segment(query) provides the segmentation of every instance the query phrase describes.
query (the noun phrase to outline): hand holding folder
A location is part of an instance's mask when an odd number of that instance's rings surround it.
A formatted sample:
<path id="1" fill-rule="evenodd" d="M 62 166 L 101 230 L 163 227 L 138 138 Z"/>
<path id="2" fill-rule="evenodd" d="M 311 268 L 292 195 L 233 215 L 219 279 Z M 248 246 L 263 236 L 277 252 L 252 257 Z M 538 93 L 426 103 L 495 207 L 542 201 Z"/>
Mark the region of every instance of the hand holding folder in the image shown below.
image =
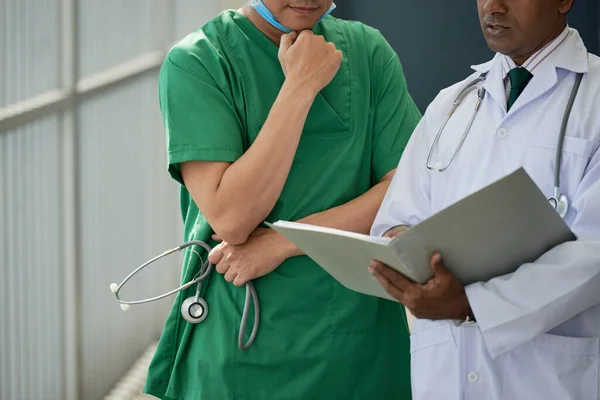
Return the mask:
<path id="1" fill-rule="evenodd" d="M 533 262 L 545 252 L 562 243 L 575 239 L 574 234 L 551 206 L 543 194 L 523 169 L 518 170 L 434 215 L 394 238 L 377 237 L 298 223 L 279 221 L 269 226 L 281 233 L 343 285 L 358 292 L 393 300 L 368 271 L 369 262 L 374 259 L 383 262 L 417 283 L 426 283 L 433 275 L 429 262 L 434 252 L 440 252 L 447 267 L 465 286 L 473 282 L 484 281 L 513 272 L 524 263 Z"/>

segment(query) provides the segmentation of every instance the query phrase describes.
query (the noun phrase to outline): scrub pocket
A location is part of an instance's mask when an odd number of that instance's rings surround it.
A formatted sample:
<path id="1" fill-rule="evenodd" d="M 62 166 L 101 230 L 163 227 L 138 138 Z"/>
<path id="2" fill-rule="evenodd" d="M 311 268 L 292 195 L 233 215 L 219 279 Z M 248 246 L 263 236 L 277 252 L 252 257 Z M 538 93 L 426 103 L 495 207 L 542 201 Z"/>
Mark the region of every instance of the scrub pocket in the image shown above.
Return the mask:
<path id="1" fill-rule="evenodd" d="M 577 338 L 545 334 L 518 348 L 504 355 L 504 381 L 503 400 L 528 400 L 533 399 L 556 400 L 598 400 L 598 362 L 599 338 Z"/>
<path id="2" fill-rule="evenodd" d="M 413 399 L 431 399 L 458 400 L 458 378 L 457 365 L 439 365 L 444 360 L 458 360 L 456 344 L 452 330 L 448 322 L 442 322 L 444 324 L 416 332 L 411 335 L 411 379 Z"/>

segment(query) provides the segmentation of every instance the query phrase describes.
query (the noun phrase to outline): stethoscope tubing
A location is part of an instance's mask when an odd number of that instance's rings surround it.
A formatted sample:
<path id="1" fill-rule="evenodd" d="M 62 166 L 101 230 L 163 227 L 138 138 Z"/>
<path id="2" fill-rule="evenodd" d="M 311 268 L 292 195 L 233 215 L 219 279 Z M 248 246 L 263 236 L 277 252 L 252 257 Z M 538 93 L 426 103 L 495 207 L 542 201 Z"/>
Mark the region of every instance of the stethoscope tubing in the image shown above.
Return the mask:
<path id="1" fill-rule="evenodd" d="M 125 301 L 121 299 L 119 293 L 121 289 L 132 277 L 151 264 L 159 260 L 176 252 L 181 251 L 188 247 L 195 245 L 200 246 L 210 252 L 211 248 L 205 242 L 193 240 L 172 249 L 168 250 L 157 256 L 149 260 L 145 263 L 141 265 L 133 271 L 117 286 L 117 290 L 113 293 L 120 304 L 135 305 L 148 303 L 168 297 L 175 294 L 180 291 L 185 290 L 194 285 L 201 282 L 209 276 L 214 266 L 209 263 L 206 269 L 200 276 L 185 284 L 164 294 L 154 297 L 146 299 L 134 301 Z"/>
<path id="2" fill-rule="evenodd" d="M 478 111 L 485 96 L 484 84 L 488 74 L 484 73 L 466 85 L 464 89 L 458 95 L 438 131 L 430 148 L 426 163 L 426 167 L 430 170 L 440 172 L 445 171 L 451 164 L 460 150 L 466 138 L 472 127 Z M 431 164 L 432 157 L 435 149 L 445 128 L 455 111 L 469 92 L 478 87 L 478 99 L 466 128 L 449 161 L 444 165 L 439 166 Z M 554 183 L 554 196 L 549 199 L 550 203 L 559 213 L 564 218 L 569 207 L 569 201 L 566 195 L 560 193 L 560 177 L 562 162 L 562 154 L 566 132 L 569 120 L 584 74 L 577 74 L 575 83 L 565 110 L 559 134 L 555 158 Z"/>
<path id="3" fill-rule="evenodd" d="M 112 284 L 111 289 L 119 303 L 125 306 L 148 303 L 168 297 L 197 284 L 196 294 L 193 298 L 193 303 L 199 303 L 202 283 L 212 272 L 214 265 L 207 261 L 202 264 L 199 275 L 191 281 L 177 288 L 159 296 L 137 301 L 125 301 L 120 299 L 119 293 L 122 287 L 134 276 L 149 265 L 163 258 L 176 252 L 195 245 L 202 247 L 209 253 L 213 249 L 205 242 L 193 240 L 185 243 L 175 248 L 168 250 L 144 263 L 133 271 L 118 285 Z M 238 347 L 243 351 L 249 349 L 255 341 L 258 332 L 260 317 L 260 306 L 257 292 L 252 282 L 246 282 L 246 291 L 244 307 L 238 337 Z M 250 299 L 254 304 L 254 317 L 253 328 L 248 341 L 244 342 L 250 308 Z"/>

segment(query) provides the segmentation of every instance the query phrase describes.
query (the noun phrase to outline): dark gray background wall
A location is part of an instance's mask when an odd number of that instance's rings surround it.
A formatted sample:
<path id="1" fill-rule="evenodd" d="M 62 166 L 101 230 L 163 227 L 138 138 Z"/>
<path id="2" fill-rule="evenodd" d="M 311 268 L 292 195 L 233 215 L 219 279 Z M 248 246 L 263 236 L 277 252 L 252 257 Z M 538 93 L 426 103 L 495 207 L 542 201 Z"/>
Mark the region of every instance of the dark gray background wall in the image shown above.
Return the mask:
<path id="1" fill-rule="evenodd" d="M 464 1 L 432 0 L 338 0 L 335 15 L 340 18 L 358 20 L 379 29 L 399 54 L 411 93 L 422 112 L 441 89 L 463 79 L 471 72 L 470 65 L 482 63 L 488 60 L 494 55 L 486 46 L 479 24 L 475 0 Z M 569 14 L 569 25 L 578 29 L 590 52 L 600 55 L 600 0 L 576 0 L 573 11 Z"/>

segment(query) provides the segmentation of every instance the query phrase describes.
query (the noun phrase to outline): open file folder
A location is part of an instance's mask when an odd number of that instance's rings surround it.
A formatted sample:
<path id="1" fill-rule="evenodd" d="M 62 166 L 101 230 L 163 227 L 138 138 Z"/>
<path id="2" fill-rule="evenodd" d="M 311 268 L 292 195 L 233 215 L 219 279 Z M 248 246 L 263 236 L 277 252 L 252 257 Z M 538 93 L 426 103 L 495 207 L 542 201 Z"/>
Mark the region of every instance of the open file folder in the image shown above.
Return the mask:
<path id="1" fill-rule="evenodd" d="M 376 237 L 299 223 L 280 221 L 268 225 L 287 238 L 343 285 L 354 291 L 393 300 L 368 271 L 369 262 L 374 259 L 384 262 L 415 282 L 424 283 L 434 276 L 429 263 L 434 252 L 440 251 L 446 265 L 464 285 L 480 281 L 484 281 L 513 272 L 522 264 L 534 261 L 551 248 L 568 241 L 575 240 L 575 236 L 522 167 L 515 172 L 478 191 L 423 221 L 395 238 Z"/>

